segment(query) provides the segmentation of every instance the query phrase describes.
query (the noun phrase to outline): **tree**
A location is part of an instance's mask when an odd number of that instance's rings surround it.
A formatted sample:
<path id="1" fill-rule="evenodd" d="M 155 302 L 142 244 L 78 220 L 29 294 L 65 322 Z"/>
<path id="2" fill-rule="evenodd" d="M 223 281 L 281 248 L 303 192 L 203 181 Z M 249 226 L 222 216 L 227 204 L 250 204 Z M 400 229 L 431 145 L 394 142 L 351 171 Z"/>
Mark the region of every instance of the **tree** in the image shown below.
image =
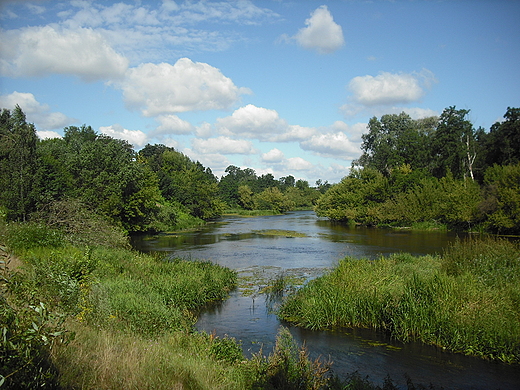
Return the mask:
<path id="1" fill-rule="evenodd" d="M 194 162 L 187 156 L 177 151 L 173 148 L 162 145 L 148 145 L 139 152 L 139 156 L 145 161 L 158 178 L 160 191 L 164 199 L 172 203 L 178 203 L 186 207 L 190 214 L 195 217 L 207 220 L 221 215 L 224 207 L 218 196 L 218 181 L 209 168 L 205 168 L 200 162 Z"/>
<path id="2" fill-rule="evenodd" d="M 497 122 L 492 125 L 489 133 L 480 134 L 480 141 L 483 145 L 483 149 L 485 153 L 485 163 L 486 167 L 492 167 L 494 164 L 503 165 L 515 164 L 520 162 L 520 108 L 514 108 L 508 107 L 507 111 L 504 115 L 505 120 L 502 122 Z"/>
<path id="3" fill-rule="evenodd" d="M 277 212 L 282 213 L 294 209 L 294 202 L 287 197 L 281 192 L 279 188 L 275 187 L 271 187 L 259 193 L 254 196 L 255 208 L 261 210 L 273 210 Z"/>
<path id="4" fill-rule="evenodd" d="M 414 169 L 424 167 L 427 160 L 428 141 L 428 135 L 435 123 L 435 119 L 421 120 L 415 121 L 407 114 L 403 112 L 401 114 L 383 115 L 379 121 L 376 117 L 371 118 L 368 125 L 368 133 L 362 135 L 363 142 L 361 148 L 363 153 L 358 160 L 353 162 L 353 166 L 359 166 L 367 168 L 374 168 L 388 177 L 392 170 L 405 164 L 409 165 Z"/>
<path id="5" fill-rule="evenodd" d="M 34 125 L 26 122 L 26 117 L 21 108 L 17 105 L 12 113 L 7 109 L 3 109 L 0 116 L 0 184 L 1 188 L 0 197 L 0 203 L 7 209 L 8 219 L 25 221 L 30 213 L 35 210 L 35 193 L 33 183 L 37 162 L 37 147 L 38 139 Z"/>
<path id="6" fill-rule="evenodd" d="M 366 168 L 362 169 L 352 169 L 349 175 L 343 178 L 340 183 L 334 185 L 323 195 L 318 200 L 315 209 L 318 216 L 324 216 L 334 220 L 349 222 L 357 222 L 369 224 L 373 223 L 373 213 L 379 205 L 388 199 L 388 181 L 381 172 L 371 168 Z"/>
<path id="7" fill-rule="evenodd" d="M 244 185 L 248 185 L 254 193 L 257 191 L 258 183 L 257 184 L 258 179 L 254 170 L 250 168 L 242 169 L 233 165 L 229 165 L 225 171 L 226 175 L 223 176 L 220 181 L 218 186 L 222 199 L 231 207 L 239 205 L 240 201 L 238 190 L 239 186 Z"/>
<path id="8" fill-rule="evenodd" d="M 467 176 L 473 177 L 473 166 L 475 149 L 474 145 L 476 141 L 475 132 L 470 121 L 465 119 L 470 110 L 457 110 L 455 105 L 445 109 L 441 115 L 439 121 L 436 131 L 433 134 L 431 149 L 433 168 L 432 172 L 436 178 L 444 177 L 448 171 L 452 172 L 455 178 L 460 179 Z"/>

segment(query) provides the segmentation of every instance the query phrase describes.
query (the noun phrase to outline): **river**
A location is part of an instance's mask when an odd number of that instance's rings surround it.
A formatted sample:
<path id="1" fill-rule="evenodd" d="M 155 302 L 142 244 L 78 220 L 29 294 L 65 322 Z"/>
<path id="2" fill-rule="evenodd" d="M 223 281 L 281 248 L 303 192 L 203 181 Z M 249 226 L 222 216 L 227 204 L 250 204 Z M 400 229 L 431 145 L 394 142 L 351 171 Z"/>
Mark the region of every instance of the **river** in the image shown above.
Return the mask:
<path id="1" fill-rule="evenodd" d="M 279 328 L 287 325 L 280 322 L 259 290 L 280 273 L 305 281 L 320 275 L 345 256 L 372 258 L 397 252 L 407 252 L 415 255 L 440 254 L 446 246 L 457 239 L 457 234 L 441 232 L 420 232 L 352 227 L 319 218 L 312 211 L 296 211 L 284 215 L 247 218 L 234 216 L 226 217 L 193 231 L 171 234 L 133 237 L 133 244 L 136 249 L 146 252 L 156 251 L 169 253 L 172 257 L 207 260 L 238 270 L 240 287 L 231 293 L 228 300 L 201 311 L 196 328 L 221 337 L 228 335 L 240 341 L 247 357 L 261 349 L 265 355 L 271 351 Z M 356 371 L 374 383 L 381 385 L 388 374 L 397 385 L 405 388 L 407 376 L 416 384 L 448 389 L 520 389 L 520 367 L 485 361 L 477 358 L 448 353 L 438 348 L 417 343 L 401 343 L 389 338 L 384 334 L 366 330 L 322 331 L 310 331 L 288 326 L 295 340 L 306 345 L 312 358 L 330 359 L 335 373 L 342 377 Z M 290 231 L 281 235 L 265 234 L 269 231 Z"/>

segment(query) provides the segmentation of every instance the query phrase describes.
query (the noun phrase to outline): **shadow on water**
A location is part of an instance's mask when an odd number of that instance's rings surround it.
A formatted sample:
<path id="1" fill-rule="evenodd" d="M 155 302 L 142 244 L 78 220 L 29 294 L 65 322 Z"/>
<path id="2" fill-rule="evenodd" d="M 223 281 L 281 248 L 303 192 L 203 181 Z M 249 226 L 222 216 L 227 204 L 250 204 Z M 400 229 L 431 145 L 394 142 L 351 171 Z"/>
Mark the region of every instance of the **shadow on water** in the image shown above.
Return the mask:
<path id="1" fill-rule="evenodd" d="M 313 212 L 295 212 L 284 215 L 251 218 L 229 217 L 207 225 L 196 231 L 158 235 L 153 237 L 134 237 L 133 245 L 138 250 L 165 252 L 174 257 L 209 260 L 236 270 L 239 274 L 239 288 L 231 293 L 226 301 L 209 307 L 200 313 L 197 328 L 222 337 L 227 335 L 241 341 L 244 352 L 249 356 L 262 348 L 264 354 L 268 354 L 272 349 L 276 335 L 282 324 L 266 303 L 266 296 L 259 293 L 268 281 L 282 272 L 305 281 L 320 275 L 345 256 L 372 258 L 397 252 L 404 252 L 420 255 L 442 253 L 443 249 L 458 237 L 452 233 L 399 231 L 346 226 L 317 218 Z M 289 326 L 290 331 L 298 342 L 306 344 L 312 358 L 321 357 L 333 360 L 333 371 L 341 377 L 355 371 L 379 385 L 389 373 L 394 382 L 402 386 L 406 384 L 405 373 L 416 384 L 433 385 L 447 389 L 520 389 L 520 367 L 485 361 L 480 359 L 446 352 L 438 348 L 417 343 L 400 343 L 390 339 L 384 334 L 368 330 L 311 331 Z M 303 233 L 304 237 L 259 234 L 258 232 L 275 230 Z"/>

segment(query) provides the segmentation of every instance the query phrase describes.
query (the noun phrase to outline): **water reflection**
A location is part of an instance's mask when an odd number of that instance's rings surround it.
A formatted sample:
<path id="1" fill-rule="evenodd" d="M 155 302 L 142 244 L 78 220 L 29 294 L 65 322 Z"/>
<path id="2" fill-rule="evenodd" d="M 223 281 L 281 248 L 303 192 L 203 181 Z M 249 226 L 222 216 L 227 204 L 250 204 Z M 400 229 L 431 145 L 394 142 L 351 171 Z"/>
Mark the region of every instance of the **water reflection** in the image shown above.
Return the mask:
<path id="1" fill-rule="evenodd" d="M 441 253 L 458 236 L 452 233 L 399 231 L 346 226 L 317 218 L 313 212 L 294 212 L 286 215 L 249 218 L 229 217 L 203 227 L 197 231 L 135 238 L 133 244 L 138 250 L 167 252 L 173 257 L 204 259 L 235 269 L 243 275 L 253 272 L 263 272 L 262 277 L 265 281 L 283 271 L 309 280 L 324 272 L 345 256 L 372 258 L 397 252 L 405 252 L 417 255 Z M 415 382 L 427 385 L 431 383 L 446 388 L 476 389 L 520 389 L 520 368 L 444 352 L 437 348 L 416 343 L 403 344 L 387 339 L 383 334 L 361 330 L 338 332 L 313 332 L 295 328 L 289 328 L 296 340 L 307 345 L 312 357 L 322 356 L 334 360 L 334 371 L 342 376 L 355 371 L 380 384 L 388 374 L 402 385 L 406 384 L 405 373 Z M 271 351 L 281 322 L 267 309 L 264 296 L 253 294 L 260 286 L 253 285 L 251 295 L 243 295 L 240 290 L 232 292 L 229 299 L 202 312 L 196 328 L 221 336 L 228 335 L 241 341 L 246 355 L 258 352 L 262 345 L 265 355 Z M 304 233 L 306 237 L 266 236 L 257 232 L 266 230 L 286 230 Z"/>

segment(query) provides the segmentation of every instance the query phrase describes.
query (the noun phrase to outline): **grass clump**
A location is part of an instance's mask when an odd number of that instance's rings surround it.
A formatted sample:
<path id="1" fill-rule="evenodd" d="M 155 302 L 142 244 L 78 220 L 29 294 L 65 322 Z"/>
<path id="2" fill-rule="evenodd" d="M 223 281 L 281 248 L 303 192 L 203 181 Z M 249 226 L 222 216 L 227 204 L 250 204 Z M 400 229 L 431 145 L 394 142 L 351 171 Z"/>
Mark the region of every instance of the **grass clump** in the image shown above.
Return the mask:
<path id="1" fill-rule="evenodd" d="M 311 282 L 285 301 L 279 312 L 281 318 L 303 327 L 314 329 L 357 327 L 380 329 L 390 332 L 392 336 L 402 341 L 419 340 L 453 351 L 513 363 L 520 363 L 520 256 L 520 251 L 516 245 L 502 240 L 486 239 L 457 242 L 440 257 L 429 256 L 415 257 L 408 254 L 397 254 L 372 261 L 364 259 L 345 258 L 329 273 Z"/>
<path id="2" fill-rule="evenodd" d="M 270 236 L 295 237 L 306 237 L 308 236 L 304 233 L 298 232 L 290 230 L 279 230 L 272 229 L 268 230 L 252 231 L 256 234 Z"/>

